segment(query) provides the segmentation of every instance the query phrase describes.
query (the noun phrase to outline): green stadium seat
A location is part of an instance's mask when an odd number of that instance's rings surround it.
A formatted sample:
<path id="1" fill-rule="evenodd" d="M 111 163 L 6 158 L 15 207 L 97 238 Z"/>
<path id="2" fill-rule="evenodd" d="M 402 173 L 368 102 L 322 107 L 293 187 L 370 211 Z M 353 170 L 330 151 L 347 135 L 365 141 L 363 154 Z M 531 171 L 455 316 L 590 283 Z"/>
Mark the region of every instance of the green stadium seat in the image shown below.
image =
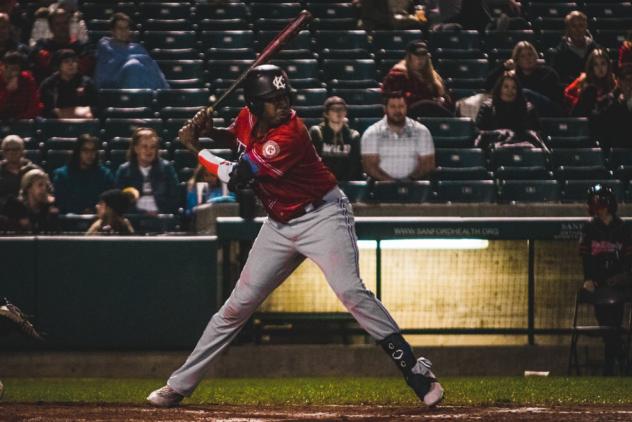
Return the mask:
<path id="1" fill-rule="evenodd" d="M 512 49 L 519 41 L 527 41 L 535 45 L 536 43 L 536 37 L 534 31 L 530 30 L 510 30 L 508 31 L 490 31 L 485 33 L 484 38 L 484 42 L 486 50 L 499 49 Z"/>
<path id="2" fill-rule="evenodd" d="M 485 160 L 485 156 L 481 148 L 437 148 L 435 151 L 435 157 L 436 165 L 442 167 L 455 167 L 459 168 L 468 167 L 485 167 L 486 163 Z"/>
<path id="3" fill-rule="evenodd" d="M 613 169 L 617 168 L 622 165 L 632 166 L 632 148 L 612 148 L 609 153 L 608 158 L 608 163 L 610 168 Z"/>
<path id="4" fill-rule="evenodd" d="M 134 16 L 136 11 L 136 5 L 132 2 L 112 2 L 108 3 L 102 2 L 84 2 L 80 7 L 81 12 L 85 20 L 89 21 L 93 19 L 99 19 L 108 20 L 116 12 L 123 12 L 130 16 Z"/>
<path id="5" fill-rule="evenodd" d="M 380 118 L 384 115 L 383 106 L 380 104 L 356 105 L 351 104 L 347 106 L 348 114 L 348 118 Z"/>
<path id="6" fill-rule="evenodd" d="M 432 135 L 434 144 L 436 148 L 469 148 L 473 146 L 473 142 L 477 131 L 476 127 L 472 119 L 466 117 L 456 118 L 432 117 L 425 117 L 418 119 L 422 124 L 428 128 Z"/>
<path id="7" fill-rule="evenodd" d="M 379 203 L 415 203 L 426 202 L 430 200 L 432 196 L 432 190 L 430 181 L 423 180 L 409 182 L 387 181 L 376 181 L 373 187 L 373 200 Z"/>
<path id="8" fill-rule="evenodd" d="M 193 25 L 191 21 L 187 19 L 148 19 L 143 22 L 142 26 L 145 31 L 189 31 L 193 30 Z"/>
<path id="9" fill-rule="evenodd" d="M 545 29 L 539 31 L 538 40 L 538 46 L 541 51 L 547 51 L 548 49 L 555 48 L 560 43 L 562 38 L 565 34 L 565 30 L 551 30 Z"/>
<path id="10" fill-rule="evenodd" d="M 139 127 L 150 127 L 157 131 L 158 135 L 162 137 L 162 120 L 154 118 L 148 119 L 137 119 L 115 118 L 109 118 L 104 120 L 104 125 L 101 134 L 102 139 L 107 141 L 117 137 L 122 137 L 127 138 L 131 137 L 133 130 Z"/>
<path id="11" fill-rule="evenodd" d="M 204 84 L 205 79 L 204 68 L 204 62 L 201 60 L 158 60 L 157 62 L 169 83 L 172 88 L 201 88 Z"/>
<path id="12" fill-rule="evenodd" d="M 462 60 L 474 60 L 487 59 L 487 55 L 483 52 L 479 50 L 453 49 L 439 48 L 432 53 L 434 59 Z M 398 57 L 403 57 L 403 54 Z"/>
<path id="13" fill-rule="evenodd" d="M 244 2 L 239 2 L 204 3 L 200 2 L 196 2 L 194 12 L 195 19 L 198 23 L 205 19 L 213 19 L 217 20 L 228 19 L 242 19 L 244 20 L 248 18 L 248 10 Z"/>
<path id="14" fill-rule="evenodd" d="M 476 50 L 480 49 L 480 37 L 478 32 L 474 30 L 465 30 L 463 31 L 431 31 L 428 35 L 428 44 L 431 49 L 445 48 L 452 49 L 465 49 L 469 50 L 476 49 Z"/>
<path id="15" fill-rule="evenodd" d="M 499 180 L 545 180 L 553 178 L 553 173 L 542 166 L 499 166 L 494 172 L 495 177 Z"/>
<path id="16" fill-rule="evenodd" d="M 560 166 L 555 171 L 556 177 L 560 180 L 605 179 L 609 179 L 613 177 L 613 172 L 602 166 Z"/>
<path id="17" fill-rule="evenodd" d="M 297 59 L 312 59 L 316 58 L 314 53 L 312 52 L 311 35 L 308 30 L 301 31 L 280 50 L 275 56 L 278 60 Z M 275 38 L 279 31 L 272 31 L 260 30 L 257 34 L 255 45 L 257 51 L 260 52 Z"/>
<path id="18" fill-rule="evenodd" d="M 184 107 L 197 106 L 201 107 L 209 104 L 210 92 L 207 88 L 193 88 L 191 89 L 180 89 L 160 90 L 156 91 L 156 100 L 158 108 L 161 108 L 169 106 L 174 107 Z"/>
<path id="19" fill-rule="evenodd" d="M 357 59 L 370 58 L 369 51 L 369 46 L 367 34 L 364 30 L 324 30 L 316 32 L 314 37 L 316 49 L 320 57 L 324 58 L 339 59 L 350 59 L 355 58 Z"/>
<path id="20" fill-rule="evenodd" d="M 39 165 L 42 164 L 42 154 L 40 150 L 38 149 L 25 149 L 24 151 L 25 157 L 34 163 Z"/>
<path id="21" fill-rule="evenodd" d="M 540 121 L 543 130 L 548 136 L 547 145 L 553 148 L 566 148 L 589 147 L 595 146 L 590 134 L 589 123 L 587 118 L 570 117 L 572 118 L 541 118 Z"/>
<path id="22" fill-rule="evenodd" d="M 589 30 L 618 30 L 622 32 L 629 30 L 632 26 L 632 17 L 593 17 L 589 19 Z"/>
<path id="23" fill-rule="evenodd" d="M 201 107 L 197 106 L 185 107 L 173 107 L 169 106 L 167 107 L 163 107 L 160 111 L 160 116 L 162 119 L 179 118 L 191 118 L 199 111 Z"/>
<path id="24" fill-rule="evenodd" d="M 296 3 L 284 2 L 254 2 L 249 5 L 250 9 L 250 13 L 253 18 L 273 19 L 286 20 L 286 24 L 288 19 L 292 19 L 298 15 L 303 8 L 301 4 L 297 2 Z"/>
<path id="25" fill-rule="evenodd" d="M 529 167 L 536 166 L 547 167 L 547 161 L 545 153 L 542 149 L 534 148 L 500 148 L 492 151 L 491 156 L 491 161 L 494 169 L 502 166 Z"/>
<path id="26" fill-rule="evenodd" d="M 44 170 L 50 174 L 55 169 L 63 166 L 67 164 L 72 154 L 72 150 L 49 150 L 46 154 L 46 158 L 44 163 Z"/>
<path id="27" fill-rule="evenodd" d="M 493 174 L 485 167 L 480 166 L 462 167 L 447 167 L 437 166 L 431 175 L 431 179 L 435 181 L 448 180 L 454 181 L 473 180 L 489 180 L 493 179 Z"/>
<path id="28" fill-rule="evenodd" d="M 314 26 L 320 29 L 353 29 L 357 27 L 356 8 L 350 3 L 338 2 L 340 3 L 314 3 L 310 2 L 306 4 L 306 8 L 311 12 L 315 19 L 314 22 Z"/>
<path id="29" fill-rule="evenodd" d="M 371 59 L 342 60 L 334 59 L 325 59 L 323 62 L 323 77 L 330 87 L 366 88 L 377 87 L 375 62 Z"/>
<path id="30" fill-rule="evenodd" d="M 139 16 L 143 19 L 191 19 L 191 8 L 189 4 L 185 3 L 154 2 L 140 2 L 137 7 Z"/>
<path id="31" fill-rule="evenodd" d="M 599 148 L 556 148 L 551 151 L 551 159 L 554 167 L 565 166 L 603 166 L 604 163 L 602 150 Z"/>
<path id="32" fill-rule="evenodd" d="M 197 28 L 199 31 L 210 30 L 247 30 L 253 27 L 244 19 L 235 18 L 233 19 L 204 19 L 196 23 Z"/>
<path id="33" fill-rule="evenodd" d="M 209 81 L 212 87 L 227 87 L 240 76 L 243 72 L 247 70 L 253 62 L 253 60 L 208 60 L 208 64 Z"/>
<path id="34" fill-rule="evenodd" d="M 153 107 L 154 95 L 154 91 L 147 89 L 103 89 L 98 91 L 98 97 L 100 108 L 113 107 L 129 108 L 144 107 Z"/>
<path id="35" fill-rule="evenodd" d="M 330 92 L 333 95 L 341 97 L 349 104 L 356 105 L 375 105 L 373 104 L 383 105 L 382 94 L 379 89 L 365 89 L 343 88 L 332 88 Z"/>
<path id="36" fill-rule="evenodd" d="M 592 2 L 586 1 L 583 8 L 587 16 L 601 18 L 628 18 L 632 17 L 632 5 L 629 1 L 611 2 Z"/>
<path id="37" fill-rule="evenodd" d="M 200 47 L 207 52 L 208 58 L 213 59 L 250 59 L 255 57 L 255 52 L 253 48 L 255 39 L 254 32 L 250 30 L 246 30 L 222 31 L 214 30 L 212 31 L 203 31 L 199 33 L 200 39 Z"/>
<path id="38" fill-rule="evenodd" d="M 196 43 L 196 33 L 193 31 L 188 31 L 146 30 L 143 34 L 143 44 L 147 50 L 151 51 L 154 49 L 188 49 L 194 47 Z"/>
<path id="39" fill-rule="evenodd" d="M 44 151 L 55 150 L 72 150 L 77 142 L 77 138 L 71 137 L 72 138 L 60 137 L 51 137 L 41 144 L 41 146 Z"/>
<path id="40" fill-rule="evenodd" d="M 436 202 L 463 203 L 485 203 L 496 202 L 497 198 L 497 191 L 496 186 L 493 180 L 439 180 L 436 185 Z"/>
<path id="41" fill-rule="evenodd" d="M 560 186 L 557 180 L 504 180 L 500 182 L 500 201 L 508 203 L 537 202 L 559 202 L 561 197 Z"/>
<path id="42" fill-rule="evenodd" d="M 366 129 L 370 126 L 374 124 L 378 121 L 382 119 L 381 118 L 373 117 L 360 117 L 362 118 L 357 118 L 351 119 L 352 122 L 351 127 L 360 132 L 360 134 L 363 134 Z"/>
<path id="43" fill-rule="evenodd" d="M 353 203 L 362 202 L 366 202 L 369 198 L 369 192 L 368 185 L 366 181 L 340 181 L 339 185 L 349 200 L 349 201 Z"/>
<path id="44" fill-rule="evenodd" d="M 444 78 L 453 79 L 482 79 L 486 78 L 489 72 L 489 68 L 488 61 L 484 59 L 452 60 L 454 59 L 440 59 L 436 61 L 437 70 Z"/>
<path id="45" fill-rule="evenodd" d="M 192 152 L 188 150 L 181 149 L 173 151 L 173 163 L 177 171 L 178 171 L 184 168 L 195 168 L 198 163 L 197 156 Z"/>
<path id="46" fill-rule="evenodd" d="M 311 89 L 306 89 L 298 90 L 296 94 L 294 99 L 293 106 L 317 106 L 321 107 L 321 114 L 322 112 L 322 106 L 327 97 L 327 90 L 323 88 L 315 88 Z"/>
<path id="47" fill-rule="evenodd" d="M 384 30 L 380 30 L 372 32 L 371 49 L 375 55 L 377 60 L 387 56 L 393 58 L 403 58 L 405 54 L 405 50 L 409 42 L 423 38 L 423 33 L 418 30 L 394 30 L 390 31 Z"/>
<path id="48" fill-rule="evenodd" d="M 76 137 L 82 134 L 87 134 L 97 135 L 99 132 L 99 121 L 95 119 L 41 119 L 38 124 L 42 139 L 46 139 L 52 137 Z"/>
<path id="49" fill-rule="evenodd" d="M 109 19 L 91 19 L 85 23 L 88 30 L 105 31 L 111 30 L 110 29 L 110 23 Z"/>
<path id="50" fill-rule="evenodd" d="M 618 180 L 604 180 L 595 179 L 591 180 L 568 180 L 563 183 L 563 202 L 586 202 L 588 188 L 597 184 L 601 184 L 610 187 L 615 195 L 618 201 L 623 201 L 625 196 L 624 187 L 622 182 Z"/>
<path id="51" fill-rule="evenodd" d="M 576 2 L 529 2 L 525 12 L 530 19 L 534 19 L 539 17 L 564 18 L 569 13 L 579 8 Z"/>
<path id="52" fill-rule="evenodd" d="M 6 121 L 0 121 L 0 138 L 4 138 L 6 136 L 10 134 L 18 135 L 24 138 L 26 137 L 33 138 L 37 135 L 36 121 L 32 119 L 22 119 L 24 120 Z"/>

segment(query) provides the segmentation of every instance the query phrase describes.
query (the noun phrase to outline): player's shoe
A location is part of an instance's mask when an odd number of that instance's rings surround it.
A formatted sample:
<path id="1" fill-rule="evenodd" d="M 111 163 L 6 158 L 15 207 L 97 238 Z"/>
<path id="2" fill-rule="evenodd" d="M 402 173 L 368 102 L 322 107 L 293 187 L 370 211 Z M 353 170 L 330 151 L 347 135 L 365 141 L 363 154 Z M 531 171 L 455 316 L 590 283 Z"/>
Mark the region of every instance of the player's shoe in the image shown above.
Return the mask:
<path id="1" fill-rule="evenodd" d="M 432 363 L 427 359 L 423 357 L 419 357 L 416 364 L 412 369 L 410 374 L 405 378 L 408 384 L 422 401 L 428 406 L 435 406 L 444 399 L 444 390 L 442 386 L 437 380 L 435 375 L 431 370 Z"/>
<path id="2" fill-rule="evenodd" d="M 148 396 L 146 400 L 152 405 L 156 407 L 161 407 L 166 408 L 178 406 L 181 401 L 183 400 L 184 396 L 178 393 L 174 390 L 168 385 L 166 385 L 161 388 L 154 391 Z"/>

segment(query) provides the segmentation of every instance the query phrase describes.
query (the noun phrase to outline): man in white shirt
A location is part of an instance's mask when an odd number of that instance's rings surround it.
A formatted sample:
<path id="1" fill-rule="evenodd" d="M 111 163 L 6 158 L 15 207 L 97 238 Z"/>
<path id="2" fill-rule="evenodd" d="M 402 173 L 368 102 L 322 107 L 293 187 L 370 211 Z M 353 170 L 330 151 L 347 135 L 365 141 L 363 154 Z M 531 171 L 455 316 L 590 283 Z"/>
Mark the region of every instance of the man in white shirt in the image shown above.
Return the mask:
<path id="1" fill-rule="evenodd" d="M 415 180 L 425 178 L 435 169 L 435 154 L 432 136 L 427 128 L 416 121 L 406 117 L 407 106 L 402 93 L 385 93 L 384 118 L 369 127 L 364 133 L 361 140 L 362 162 L 365 172 L 373 179 L 377 181 L 400 180 Z"/>

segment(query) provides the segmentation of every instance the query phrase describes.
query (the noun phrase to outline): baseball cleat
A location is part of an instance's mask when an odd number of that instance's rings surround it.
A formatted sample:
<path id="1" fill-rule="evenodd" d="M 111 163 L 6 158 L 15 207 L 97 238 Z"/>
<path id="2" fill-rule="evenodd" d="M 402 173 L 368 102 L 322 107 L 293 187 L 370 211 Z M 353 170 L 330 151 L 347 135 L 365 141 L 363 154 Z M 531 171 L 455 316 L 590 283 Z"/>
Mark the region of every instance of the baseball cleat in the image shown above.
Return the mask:
<path id="1" fill-rule="evenodd" d="M 408 383 L 422 401 L 428 406 L 436 406 L 444 397 L 444 390 L 442 386 L 437 380 L 435 375 L 431 370 L 432 364 L 429 360 L 423 357 L 419 357 L 416 363 L 407 379 Z"/>
<path id="2" fill-rule="evenodd" d="M 435 406 L 443 400 L 444 396 L 444 390 L 442 386 L 439 382 L 433 382 L 430 387 L 429 391 L 424 395 L 423 400 L 426 405 L 430 407 Z"/>
<path id="3" fill-rule="evenodd" d="M 154 391 L 148 396 L 146 400 L 152 405 L 156 407 L 168 408 L 178 406 L 181 401 L 183 400 L 184 396 L 178 393 L 174 390 L 168 385 L 166 385 L 161 388 Z"/>

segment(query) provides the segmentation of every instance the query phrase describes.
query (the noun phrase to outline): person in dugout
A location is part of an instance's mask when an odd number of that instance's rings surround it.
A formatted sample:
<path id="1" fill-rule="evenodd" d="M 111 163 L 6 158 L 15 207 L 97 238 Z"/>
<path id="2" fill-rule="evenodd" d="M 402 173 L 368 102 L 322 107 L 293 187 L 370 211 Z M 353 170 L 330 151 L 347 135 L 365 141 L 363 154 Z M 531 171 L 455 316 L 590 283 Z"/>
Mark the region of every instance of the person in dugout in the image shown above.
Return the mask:
<path id="1" fill-rule="evenodd" d="M 632 267 L 632 234 L 630 228 L 617 214 L 617 200 L 611 188 L 598 184 L 588 189 L 588 211 L 592 217 L 590 221 L 586 222 L 582 230 L 579 247 L 583 262 L 584 280 L 583 288 L 597 297 L 614 293 L 613 299 L 622 299 L 632 285 L 631 271 Z M 607 333 L 603 338 L 604 344 L 604 358 L 603 375 L 613 375 L 616 360 L 625 365 L 624 346 L 619 332 Z M 594 309 L 596 318 L 600 326 L 620 326 L 622 322 L 625 304 L 624 300 L 610 300 L 608 301 L 595 301 Z"/>

